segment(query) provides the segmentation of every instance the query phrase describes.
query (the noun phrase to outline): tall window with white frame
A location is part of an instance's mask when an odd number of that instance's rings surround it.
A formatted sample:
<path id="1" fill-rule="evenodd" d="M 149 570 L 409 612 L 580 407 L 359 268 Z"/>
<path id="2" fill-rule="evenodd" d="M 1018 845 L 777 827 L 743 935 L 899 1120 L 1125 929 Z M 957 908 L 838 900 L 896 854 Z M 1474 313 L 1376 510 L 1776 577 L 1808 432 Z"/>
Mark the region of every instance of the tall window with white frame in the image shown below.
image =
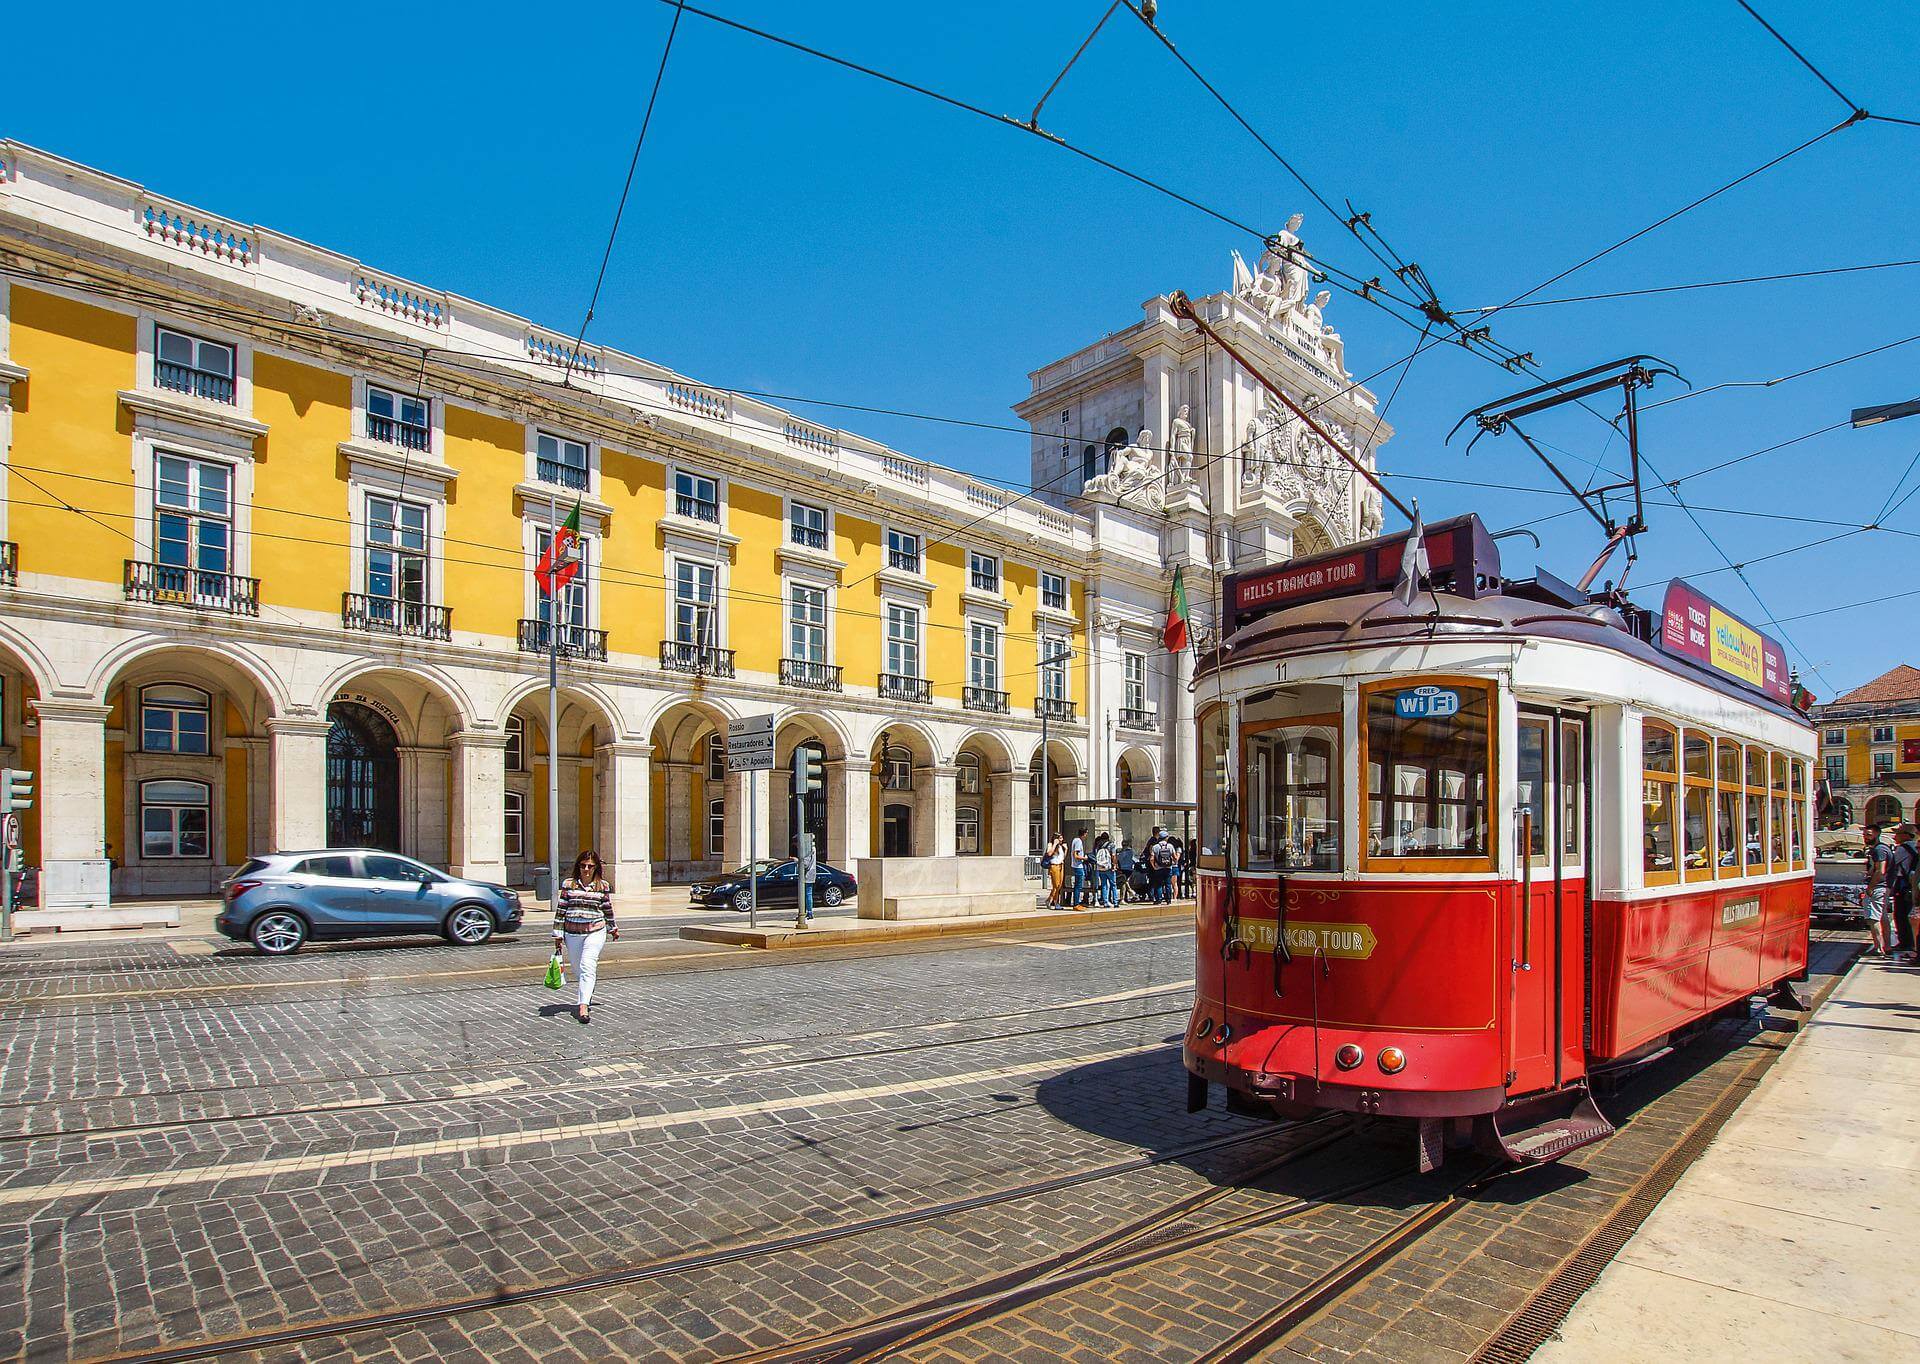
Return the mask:
<path id="1" fill-rule="evenodd" d="M 817 687 L 828 685 L 827 606 L 827 590 L 823 587 L 793 582 L 789 587 L 788 620 L 788 657 L 792 665 L 793 680 L 800 685 Z"/>
<path id="2" fill-rule="evenodd" d="M 993 555 L 976 551 L 969 554 L 969 582 L 971 589 L 983 593 L 996 594 L 1000 593 L 1000 560 Z"/>
<path id="3" fill-rule="evenodd" d="M 715 565 L 696 560 L 678 558 L 675 562 L 673 644 L 677 659 L 687 666 L 697 665 L 718 647 L 717 590 L 717 570 Z"/>
<path id="4" fill-rule="evenodd" d="M 1058 705 L 1065 702 L 1067 695 L 1067 661 L 1069 650 L 1066 641 L 1058 637 L 1043 635 L 1039 641 L 1039 664 L 1040 696 L 1044 701 Z"/>
<path id="5" fill-rule="evenodd" d="M 1844 753 L 1827 754 L 1824 760 L 1826 781 L 1832 786 L 1843 786 L 1847 783 L 1846 770 L 1846 757 Z"/>
<path id="6" fill-rule="evenodd" d="M 913 607 L 889 602 L 886 612 L 885 672 L 893 679 L 896 689 L 921 681 L 921 650 L 920 611 Z"/>
<path id="7" fill-rule="evenodd" d="M 1123 655 L 1123 721 L 1136 726 L 1143 726 L 1151 722 L 1147 710 L 1146 658 L 1144 654 L 1127 650 Z"/>
<path id="8" fill-rule="evenodd" d="M 827 513 L 823 508 L 796 501 L 789 504 L 789 542 L 800 547 L 823 551 L 828 548 Z"/>
<path id="9" fill-rule="evenodd" d="M 139 783 L 141 842 L 142 860 L 208 859 L 211 855 L 210 822 L 210 786 L 204 782 L 178 779 L 157 779 Z"/>
<path id="10" fill-rule="evenodd" d="M 232 468 L 220 462 L 164 452 L 156 455 L 154 501 L 154 594 L 162 598 L 189 600 L 198 605 L 229 606 L 234 600 Z"/>
<path id="11" fill-rule="evenodd" d="M 712 478 L 685 470 L 676 470 L 674 482 L 674 513 L 680 517 L 717 525 L 720 519 L 717 482 Z"/>
<path id="12" fill-rule="evenodd" d="M 235 402 L 236 351 L 233 346 L 206 340 L 163 326 L 155 329 L 154 382 L 155 386 L 230 405 Z"/>
<path id="13" fill-rule="evenodd" d="M 988 622 L 972 621 L 969 625 L 969 651 L 968 670 L 969 686 L 975 689 L 976 703 L 1000 706 L 1004 702 L 999 690 L 1000 671 L 998 627 Z"/>
<path id="14" fill-rule="evenodd" d="M 189 755 L 207 755 L 210 751 L 210 696 L 205 690 L 176 683 L 159 683 L 143 687 L 140 692 L 141 750 L 148 753 L 165 753 Z"/>
<path id="15" fill-rule="evenodd" d="M 725 799 L 711 799 L 707 806 L 707 836 L 706 857 L 717 862 L 723 858 L 725 849 Z"/>
<path id="16" fill-rule="evenodd" d="M 519 858 L 524 856 L 525 799 L 523 793 L 513 790 L 504 792 L 504 856 L 508 858 Z"/>
<path id="17" fill-rule="evenodd" d="M 430 635 L 429 609 L 428 510 L 422 505 L 383 495 L 369 494 L 366 501 L 364 622 L 369 627 L 410 635 Z"/>
<path id="18" fill-rule="evenodd" d="M 922 544 L 920 535 L 900 530 L 888 530 L 886 539 L 888 568 L 919 575 L 922 568 Z"/>
<path id="19" fill-rule="evenodd" d="M 558 630 L 558 647 L 564 652 L 585 649 L 590 618 L 590 540 L 584 536 L 577 539 L 568 551 L 579 563 L 578 571 L 556 596 L 542 591 L 536 578 L 535 594 L 542 649 L 548 647 L 547 631 Z M 553 534 L 552 528 L 535 527 L 535 564 L 546 558 Z"/>
<path id="20" fill-rule="evenodd" d="M 369 384 L 366 391 L 366 434 L 369 439 L 419 452 L 428 452 L 431 442 L 431 401 Z"/>
<path id="21" fill-rule="evenodd" d="M 539 430 L 536 434 L 536 475 L 539 481 L 584 492 L 589 486 L 589 449 L 584 443 Z"/>
<path id="22" fill-rule="evenodd" d="M 1066 580 L 1063 575 L 1050 572 L 1042 572 L 1040 576 L 1040 592 L 1041 604 L 1044 608 L 1063 612 L 1068 609 L 1068 593 Z"/>
<path id="23" fill-rule="evenodd" d="M 727 774 L 725 736 L 715 732 L 708 737 L 706 749 L 706 760 L 707 780 L 712 783 L 724 783 Z"/>
<path id="24" fill-rule="evenodd" d="M 504 768 L 510 772 L 521 772 L 526 770 L 525 753 L 525 721 L 520 715 L 511 715 L 505 723 L 505 737 Z"/>

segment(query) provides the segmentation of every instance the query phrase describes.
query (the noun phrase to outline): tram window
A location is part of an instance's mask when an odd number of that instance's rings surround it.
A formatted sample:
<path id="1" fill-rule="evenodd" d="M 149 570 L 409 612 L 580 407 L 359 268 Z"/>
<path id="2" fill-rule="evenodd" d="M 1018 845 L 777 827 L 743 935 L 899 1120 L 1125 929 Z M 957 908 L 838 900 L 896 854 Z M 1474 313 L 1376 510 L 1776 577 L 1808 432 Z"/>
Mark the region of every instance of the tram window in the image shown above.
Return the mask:
<path id="1" fill-rule="evenodd" d="M 1766 756 L 1764 750 L 1750 747 L 1746 749 L 1746 787 L 1744 799 L 1743 857 L 1746 875 L 1760 874 L 1766 870 L 1764 851 L 1766 783 Z"/>
<path id="2" fill-rule="evenodd" d="M 1493 762 L 1491 738 L 1492 691 L 1489 685 L 1465 680 L 1426 686 L 1416 678 L 1364 686 L 1366 766 L 1368 777 L 1368 859 L 1407 859 L 1416 869 L 1467 870 L 1490 867 L 1492 857 L 1488 803 L 1489 775 Z"/>
<path id="3" fill-rule="evenodd" d="M 1806 856 L 1806 812 L 1807 766 L 1805 762 L 1795 760 L 1790 763 L 1791 790 L 1790 813 L 1791 843 L 1791 856 L 1794 868 L 1803 868 L 1807 865 Z"/>
<path id="4" fill-rule="evenodd" d="M 1223 815 L 1223 797 L 1226 786 L 1226 759 L 1228 748 L 1226 706 L 1217 705 L 1202 712 L 1199 718 L 1197 817 L 1200 857 L 1218 866 L 1224 850 Z"/>
<path id="5" fill-rule="evenodd" d="M 1682 755 L 1681 830 L 1683 838 L 1684 878 L 1689 881 L 1711 879 L 1714 874 L 1712 807 L 1714 803 L 1712 785 L 1714 766 L 1712 738 L 1689 729 L 1683 733 Z"/>
<path id="6" fill-rule="evenodd" d="M 1582 750 L 1583 731 L 1577 722 L 1563 721 L 1561 727 L 1560 783 L 1562 852 L 1565 860 L 1577 862 L 1582 859 L 1584 846 L 1582 823 L 1584 812 L 1585 773 Z"/>
<path id="7" fill-rule="evenodd" d="M 1335 870 L 1340 869 L 1340 814 L 1337 728 L 1329 722 L 1312 723 L 1292 722 L 1244 734 L 1242 781 L 1246 864 L 1250 869 Z"/>
<path id="8" fill-rule="evenodd" d="M 1519 722 L 1518 734 L 1516 810 L 1532 815 L 1530 840 L 1526 852 L 1530 859 L 1540 863 L 1546 859 L 1549 812 L 1545 805 L 1550 778 L 1548 740 L 1550 720 L 1524 718 Z"/>
<path id="9" fill-rule="evenodd" d="M 1772 783 L 1769 804 L 1769 860 L 1772 870 L 1781 871 L 1788 869 L 1786 805 L 1786 794 L 1788 785 L 1786 757 L 1776 753 L 1771 755 L 1770 764 Z"/>
<path id="10" fill-rule="evenodd" d="M 1742 749 L 1740 744 L 1720 739 L 1717 743 L 1716 819 L 1717 875 L 1721 877 L 1741 876 L 1742 780 Z"/>
<path id="11" fill-rule="evenodd" d="M 1642 724 L 1642 829 L 1644 882 L 1649 885 L 1666 884 L 1678 879 L 1675 842 L 1675 815 L 1677 776 L 1675 733 L 1671 727 L 1649 720 Z"/>

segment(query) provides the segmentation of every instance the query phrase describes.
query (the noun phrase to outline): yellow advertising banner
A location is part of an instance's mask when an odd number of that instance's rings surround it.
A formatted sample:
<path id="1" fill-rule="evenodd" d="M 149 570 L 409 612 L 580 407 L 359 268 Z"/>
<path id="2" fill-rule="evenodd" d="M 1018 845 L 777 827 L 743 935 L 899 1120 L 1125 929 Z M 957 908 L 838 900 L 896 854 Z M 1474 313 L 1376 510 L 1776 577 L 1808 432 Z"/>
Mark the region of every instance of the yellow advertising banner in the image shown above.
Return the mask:
<path id="1" fill-rule="evenodd" d="M 1765 688 L 1765 674 L 1761 636 L 1743 623 L 1715 607 L 1710 607 L 1710 662 L 1714 667 L 1756 687 Z"/>

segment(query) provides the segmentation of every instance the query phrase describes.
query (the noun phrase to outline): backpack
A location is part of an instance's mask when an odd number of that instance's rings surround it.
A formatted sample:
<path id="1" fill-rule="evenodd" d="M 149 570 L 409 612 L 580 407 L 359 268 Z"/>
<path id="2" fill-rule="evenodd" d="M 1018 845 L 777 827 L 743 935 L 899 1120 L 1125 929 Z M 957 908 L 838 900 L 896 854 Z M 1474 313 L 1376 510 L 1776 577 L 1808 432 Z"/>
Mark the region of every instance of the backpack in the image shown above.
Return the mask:
<path id="1" fill-rule="evenodd" d="M 1920 868 L 1920 854 L 1916 854 L 1911 844 L 1896 844 L 1886 859 L 1886 883 L 1893 895 L 1911 897 L 1915 870 Z"/>
<path id="2" fill-rule="evenodd" d="M 1154 845 L 1151 854 L 1151 865 L 1157 869 L 1168 869 L 1174 865 L 1174 855 L 1170 842 L 1163 841 Z"/>
<path id="3" fill-rule="evenodd" d="M 1097 870 L 1105 871 L 1113 869 L 1113 854 L 1111 848 L 1106 845 L 1102 845 L 1094 852 L 1094 862 Z"/>

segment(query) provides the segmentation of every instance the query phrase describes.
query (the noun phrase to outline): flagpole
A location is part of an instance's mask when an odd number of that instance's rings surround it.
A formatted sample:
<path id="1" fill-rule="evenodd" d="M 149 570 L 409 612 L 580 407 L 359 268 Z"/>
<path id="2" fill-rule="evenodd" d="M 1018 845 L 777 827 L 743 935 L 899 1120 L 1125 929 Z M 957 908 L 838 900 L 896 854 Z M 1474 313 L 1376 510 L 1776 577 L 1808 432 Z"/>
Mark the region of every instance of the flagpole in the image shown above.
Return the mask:
<path id="1" fill-rule="evenodd" d="M 548 701 L 549 730 L 548 735 L 548 855 L 552 906 L 557 914 L 559 905 L 560 860 L 559 813 L 558 677 L 560 602 L 551 587 L 555 579 L 551 570 L 547 576 L 549 612 L 548 631 L 549 656 Z M 549 556 L 560 534 L 556 494 L 550 492 L 550 527 Z"/>

